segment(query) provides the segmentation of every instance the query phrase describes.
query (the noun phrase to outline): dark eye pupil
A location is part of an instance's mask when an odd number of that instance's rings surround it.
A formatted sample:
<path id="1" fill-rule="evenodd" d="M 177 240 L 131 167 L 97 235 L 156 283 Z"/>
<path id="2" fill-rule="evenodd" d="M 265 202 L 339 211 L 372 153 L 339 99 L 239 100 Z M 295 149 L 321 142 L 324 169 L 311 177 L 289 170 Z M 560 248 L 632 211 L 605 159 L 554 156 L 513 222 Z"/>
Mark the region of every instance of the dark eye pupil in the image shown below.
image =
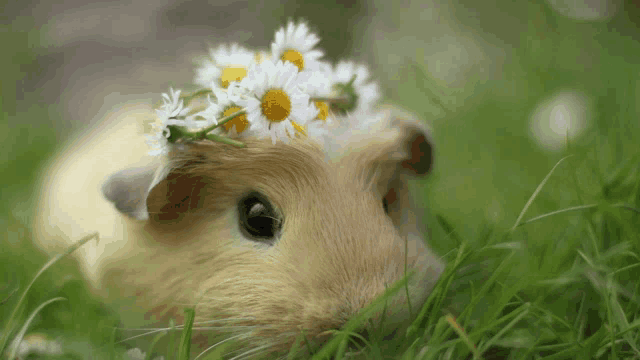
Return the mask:
<path id="1" fill-rule="evenodd" d="M 240 228 L 246 236 L 254 240 L 262 242 L 272 240 L 275 236 L 276 232 L 280 229 L 281 221 L 278 217 L 273 207 L 264 195 L 255 192 L 248 195 L 239 202 L 239 210 Z"/>

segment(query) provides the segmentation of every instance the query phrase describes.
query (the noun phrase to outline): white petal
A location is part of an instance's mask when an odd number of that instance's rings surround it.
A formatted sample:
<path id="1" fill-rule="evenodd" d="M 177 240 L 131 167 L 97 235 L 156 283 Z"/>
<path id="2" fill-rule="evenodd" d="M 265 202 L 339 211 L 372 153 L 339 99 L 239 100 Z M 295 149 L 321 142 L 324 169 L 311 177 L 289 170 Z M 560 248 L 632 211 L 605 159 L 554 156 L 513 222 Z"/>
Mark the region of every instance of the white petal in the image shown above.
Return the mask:
<path id="1" fill-rule="evenodd" d="M 305 55 L 305 60 L 309 61 L 310 60 L 316 60 L 324 55 L 323 51 L 319 50 L 309 50 Z"/>

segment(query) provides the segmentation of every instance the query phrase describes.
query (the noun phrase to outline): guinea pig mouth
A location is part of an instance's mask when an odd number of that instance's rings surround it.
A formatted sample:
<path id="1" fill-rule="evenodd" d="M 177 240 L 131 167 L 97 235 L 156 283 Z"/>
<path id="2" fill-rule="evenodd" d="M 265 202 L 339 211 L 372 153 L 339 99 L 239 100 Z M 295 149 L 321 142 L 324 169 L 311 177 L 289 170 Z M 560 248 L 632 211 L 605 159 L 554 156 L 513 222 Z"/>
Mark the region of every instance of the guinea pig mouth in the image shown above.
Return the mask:
<path id="1" fill-rule="evenodd" d="M 363 330 L 359 331 L 356 335 L 350 337 L 348 341 L 347 350 L 348 355 L 357 355 L 365 351 L 365 349 L 372 341 L 377 342 L 388 341 L 394 339 L 398 333 L 398 328 L 394 328 L 391 332 L 386 334 L 383 336 L 374 338 L 371 333 L 367 330 Z M 319 344 L 319 348 L 325 345 L 330 339 L 329 337 L 325 337 Z"/>

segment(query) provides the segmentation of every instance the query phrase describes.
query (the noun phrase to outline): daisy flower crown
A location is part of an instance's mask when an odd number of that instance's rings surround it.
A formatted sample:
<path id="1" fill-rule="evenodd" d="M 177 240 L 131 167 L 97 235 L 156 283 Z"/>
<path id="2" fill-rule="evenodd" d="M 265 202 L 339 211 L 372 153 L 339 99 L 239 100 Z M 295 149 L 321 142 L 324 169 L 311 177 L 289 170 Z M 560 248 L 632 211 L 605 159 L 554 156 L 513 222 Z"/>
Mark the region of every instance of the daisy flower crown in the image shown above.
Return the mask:
<path id="1" fill-rule="evenodd" d="M 279 29 L 271 46 L 271 51 L 247 49 L 238 44 L 224 44 L 209 50 L 209 57 L 198 64 L 194 81 L 200 88 L 190 94 L 170 88 L 169 92 L 162 95 L 163 103 L 159 106 L 152 133 L 146 135 L 152 155 L 167 154 L 173 145 L 205 140 L 220 142 L 244 148 L 243 138 L 271 138 L 274 145 L 278 140 L 287 142 L 293 137 L 310 137 L 322 142 L 337 126 L 365 130 L 371 122 L 379 120 L 374 108 L 380 97 L 378 82 L 373 81 L 366 66 L 349 61 L 340 61 L 334 66 L 322 60 L 323 51 L 315 48 L 320 40 L 318 36 L 310 31 L 306 23 L 289 21 L 287 26 Z"/>

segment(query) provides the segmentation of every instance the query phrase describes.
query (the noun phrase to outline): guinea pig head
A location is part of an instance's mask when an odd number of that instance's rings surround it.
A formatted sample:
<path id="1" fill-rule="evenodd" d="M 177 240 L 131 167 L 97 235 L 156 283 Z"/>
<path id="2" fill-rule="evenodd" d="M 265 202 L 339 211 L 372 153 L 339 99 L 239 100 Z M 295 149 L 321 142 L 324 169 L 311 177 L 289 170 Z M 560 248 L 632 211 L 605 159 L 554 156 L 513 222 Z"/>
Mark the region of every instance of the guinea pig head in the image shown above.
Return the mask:
<path id="1" fill-rule="evenodd" d="M 119 274 L 112 286 L 133 287 L 147 311 L 174 315 L 185 305 L 195 306 L 196 321 L 211 321 L 219 332 L 230 332 L 268 350 L 284 350 L 291 346 L 302 330 L 309 341 L 322 340 L 329 329 L 338 329 L 409 271 L 416 272 L 408 281 L 408 292 L 402 290 L 389 299 L 385 312 L 379 311 L 372 320 L 385 319 L 391 324 L 409 319 L 409 300 L 414 309 L 423 303 L 443 270 L 443 262 L 426 246 L 427 230 L 422 208 L 413 201 L 422 194 L 409 193 L 408 179 L 427 175 L 432 168 L 433 148 L 428 128 L 417 117 L 389 107 L 385 112 L 385 121 L 371 131 L 343 135 L 329 147 L 301 138 L 273 145 L 270 140 L 245 139 L 245 149 L 219 143 L 192 144 L 171 152 L 168 166 L 125 171 L 111 176 L 103 189 L 106 196 L 125 216 L 133 219 L 129 237 L 139 243 L 131 258 L 110 262 L 111 274 Z"/>

